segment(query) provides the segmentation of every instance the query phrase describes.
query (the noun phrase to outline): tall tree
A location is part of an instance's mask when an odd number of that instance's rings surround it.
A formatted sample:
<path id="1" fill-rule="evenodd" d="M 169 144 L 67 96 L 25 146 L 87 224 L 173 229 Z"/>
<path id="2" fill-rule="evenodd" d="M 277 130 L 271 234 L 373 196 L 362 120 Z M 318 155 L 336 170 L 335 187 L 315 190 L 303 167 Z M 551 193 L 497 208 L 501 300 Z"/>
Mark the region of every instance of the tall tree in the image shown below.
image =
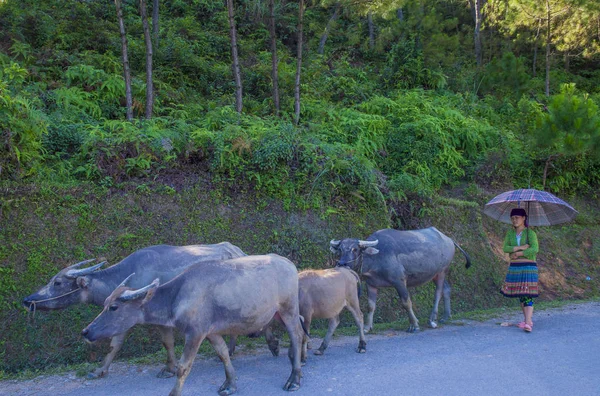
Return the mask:
<path id="1" fill-rule="evenodd" d="M 153 40 L 155 52 L 157 52 L 159 47 L 159 0 L 153 0 L 152 17 L 152 22 Z"/>
<path id="2" fill-rule="evenodd" d="M 235 20 L 234 16 L 235 16 L 233 0 L 226 0 L 227 4 L 229 25 L 230 29 L 230 38 L 232 57 L 232 69 L 234 77 L 236 89 L 236 111 L 240 114 L 242 111 L 243 105 L 242 98 L 243 100 L 242 83 L 237 46 L 237 34 Z"/>
<path id="3" fill-rule="evenodd" d="M 341 7 L 340 2 L 336 2 L 333 15 L 331 17 L 326 25 L 325 29 L 320 39 L 318 50 L 318 54 L 323 54 L 325 45 L 329 35 L 331 28 L 333 24 L 337 19 L 339 15 L 340 7 Z"/>
<path id="4" fill-rule="evenodd" d="M 367 15 L 368 24 L 369 38 L 369 46 L 372 50 L 375 46 L 375 28 L 373 20 L 373 15 L 371 11 L 369 11 Z"/>
<path id="5" fill-rule="evenodd" d="M 152 118 L 154 102 L 153 77 L 153 64 L 152 66 L 153 52 L 152 43 L 150 31 L 148 23 L 147 9 L 145 0 L 140 0 L 139 7 L 140 5 L 140 13 L 142 21 L 146 51 L 146 95 L 145 118 L 150 119 Z"/>
<path id="6" fill-rule="evenodd" d="M 303 28 L 304 4 L 304 0 L 300 0 L 299 3 L 298 21 L 297 34 L 297 64 L 295 84 L 295 124 L 298 125 L 300 118 L 300 93 L 301 71 L 302 63 L 303 41 Z"/>
<path id="7" fill-rule="evenodd" d="M 131 76 L 128 55 L 128 44 L 123 17 L 122 5 L 121 0 L 114 0 L 116 8 L 121 39 L 122 51 L 122 57 L 125 86 L 126 108 L 126 117 L 128 121 L 133 121 L 133 105 L 131 85 Z"/>
<path id="8" fill-rule="evenodd" d="M 278 82 L 278 67 L 277 46 L 276 42 L 277 40 L 275 28 L 275 13 L 274 0 L 269 0 L 269 22 L 270 44 L 270 48 L 272 56 L 272 88 L 273 98 L 275 110 L 276 115 L 279 116 L 280 108 L 280 102 Z"/>
<path id="9" fill-rule="evenodd" d="M 482 66 L 482 46 L 481 37 L 482 15 L 482 6 L 485 0 L 473 0 L 473 10 L 475 22 L 474 33 L 474 41 L 475 55 L 477 66 L 480 67 Z"/>

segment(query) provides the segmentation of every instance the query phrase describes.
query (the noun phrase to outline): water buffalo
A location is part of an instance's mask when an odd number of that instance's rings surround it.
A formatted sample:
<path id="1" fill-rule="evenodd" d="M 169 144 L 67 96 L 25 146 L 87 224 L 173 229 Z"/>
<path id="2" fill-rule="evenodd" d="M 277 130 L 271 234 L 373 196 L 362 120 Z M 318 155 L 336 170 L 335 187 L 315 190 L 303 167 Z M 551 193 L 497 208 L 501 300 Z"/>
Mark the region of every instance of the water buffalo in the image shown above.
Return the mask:
<path id="1" fill-rule="evenodd" d="M 327 347 L 335 330 L 340 322 L 339 315 L 345 306 L 351 312 L 359 329 L 359 343 L 356 351 L 360 353 L 366 352 L 366 345 L 363 327 L 363 316 L 359 304 L 358 286 L 360 282 L 359 276 L 353 271 L 344 267 L 338 267 L 333 269 L 317 270 L 306 270 L 299 273 L 299 302 L 300 314 L 304 319 L 305 328 L 309 331 L 312 319 L 320 318 L 329 320 L 329 326 L 325 337 L 319 349 L 313 352 L 317 355 L 322 355 Z M 302 348 L 302 362 L 306 361 L 308 338 L 304 334 Z"/>
<path id="2" fill-rule="evenodd" d="M 274 254 L 262 256 L 250 256 L 224 261 L 205 262 L 191 267 L 170 281 L 160 286 L 158 280 L 137 291 L 124 286 L 118 286 L 106 300 L 103 311 L 81 333 L 89 342 L 123 333 L 136 324 L 152 324 L 177 328 L 185 334 L 184 352 L 177 367 L 177 382 L 169 395 L 180 395 L 185 380 L 189 373 L 200 344 L 207 337 L 224 365 L 226 380 L 219 389 L 219 395 L 227 395 L 236 392 L 236 376 L 223 335 L 241 335 L 263 330 L 275 317 L 285 325 L 290 339 L 289 357 L 292 364 L 292 372 L 284 387 L 285 390 L 297 390 L 300 385 L 301 371 L 300 358 L 301 326 L 298 308 L 298 275 L 294 264 L 285 258 Z"/>
<path id="3" fill-rule="evenodd" d="M 118 263 L 104 270 L 98 270 L 104 263 L 82 269 L 78 268 L 94 260 L 87 260 L 64 269 L 54 276 L 47 285 L 23 300 L 23 304 L 30 310 L 56 310 L 65 308 L 78 303 L 84 303 L 103 306 L 105 300 L 115 288 L 129 275 L 135 271 L 138 275 L 132 282 L 132 287 L 143 287 L 157 277 L 162 283 L 171 279 L 193 264 L 202 261 L 220 259 L 227 259 L 246 256 L 242 250 L 228 242 L 223 242 L 218 244 L 181 246 L 159 245 L 147 247 L 133 253 Z M 159 327 L 163 344 L 167 351 L 167 364 L 158 374 L 159 377 L 171 377 L 175 372 L 174 339 L 172 328 Z M 124 341 L 126 333 L 114 335 L 110 343 L 111 349 L 102 362 L 102 366 L 88 374 L 89 378 L 103 377 L 108 374 L 109 367 Z"/>
<path id="4" fill-rule="evenodd" d="M 470 259 L 466 252 L 452 240 L 434 227 L 410 231 L 402 231 L 387 229 L 377 231 L 365 240 L 351 239 L 333 240 L 329 243 L 331 251 L 340 255 L 337 265 L 350 267 L 360 274 L 366 281 L 368 294 L 369 309 L 365 331 L 371 331 L 378 289 L 382 287 L 394 287 L 400 296 L 401 302 L 409 314 L 410 325 L 407 331 L 412 332 L 419 330 L 419 323 L 413 311 L 408 287 L 419 286 L 431 280 L 435 283 L 436 288 L 433 308 L 429 320 L 430 327 L 437 328 L 438 306 L 443 293 L 444 300 L 444 314 L 442 321 L 450 319 L 450 295 L 451 289 L 446 279 L 455 251 L 455 245 L 465 255 L 467 269 L 471 264 Z"/>

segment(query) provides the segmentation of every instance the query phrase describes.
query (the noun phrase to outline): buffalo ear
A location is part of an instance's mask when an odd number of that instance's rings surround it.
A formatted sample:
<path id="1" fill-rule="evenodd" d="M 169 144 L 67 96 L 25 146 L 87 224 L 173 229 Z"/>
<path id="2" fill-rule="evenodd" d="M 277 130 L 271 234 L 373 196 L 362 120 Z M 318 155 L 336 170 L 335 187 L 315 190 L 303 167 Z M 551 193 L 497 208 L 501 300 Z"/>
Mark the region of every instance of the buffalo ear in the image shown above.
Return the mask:
<path id="1" fill-rule="evenodd" d="M 147 303 L 153 298 L 155 293 L 157 289 L 159 284 L 159 280 L 157 279 L 155 279 L 151 285 L 154 285 L 154 287 L 150 288 L 146 294 L 142 302 L 142 306 L 143 305 Z"/>
<path id="2" fill-rule="evenodd" d="M 78 277 L 76 280 L 77 286 L 83 289 L 87 289 L 87 286 L 88 288 L 90 282 L 88 277 L 86 276 L 82 276 L 84 277 Z"/>
<path id="3" fill-rule="evenodd" d="M 330 251 L 335 254 L 339 253 L 338 252 L 338 249 L 331 246 L 330 247 Z"/>
<path id="4" fill-rule="evenodd" d="M 378 253 L 379 251 L 378 249 L 371 247 L 369 247 L 364 250 L 364 253 L 371 255 L 374 255 Z"/>

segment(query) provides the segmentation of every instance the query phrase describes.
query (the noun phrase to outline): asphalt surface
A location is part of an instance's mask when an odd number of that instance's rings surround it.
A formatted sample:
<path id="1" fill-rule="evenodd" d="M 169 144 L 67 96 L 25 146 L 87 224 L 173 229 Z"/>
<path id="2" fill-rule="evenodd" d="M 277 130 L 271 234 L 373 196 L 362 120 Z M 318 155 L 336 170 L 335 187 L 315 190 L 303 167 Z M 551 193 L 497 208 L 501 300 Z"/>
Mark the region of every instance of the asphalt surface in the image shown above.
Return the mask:
<path id="1" fill-rule="evenodd" d="M 302 387 L 294 395 L 366 395 L 381 394 L 404 395 L 557 395 L 600 396 L 600 301 L 535 312 L 533 333 L 526 333 L 514 326 L 502 326 L 501 322 L 517 323 L 521 318 L 516 312 L 482 322 L 472 321 L 456 321 L 435 329 L 426 329 L 414 334 L 388 331 L 383 334 L 367 335 L 367 354 L 358 354 L 353 351 L 358 343 L 358 337 L 342 337 L 335 339 L 323 356 L 314 356 L 310 350 L 308 362 L 303 368 Z M 0 381 L 0 395 L 84 395 L 88 396 L 129 395 L 167 395 L 174 384 L 174 379 L 159 379 L 155 377 L 161 366 L 136 366 L 116 362 L 107 378 L 89 381 L 76 377 L 74 373 L 42 377 L 25 381 Z M 253 353 L 243 353 L 232 360 L 238 376 L 238 395 L 270 395 L 283 396 L 288 393 L 281 389 L 291 371 L 286 349 L 275 359 L 265 348 Z M 218 359 L 198 357 L 183 388 L 183 395 L 215 395 L 224 378 L 223 366 Z M 320 340 L 313 340 L 315 350 L 320 344 Z"/>

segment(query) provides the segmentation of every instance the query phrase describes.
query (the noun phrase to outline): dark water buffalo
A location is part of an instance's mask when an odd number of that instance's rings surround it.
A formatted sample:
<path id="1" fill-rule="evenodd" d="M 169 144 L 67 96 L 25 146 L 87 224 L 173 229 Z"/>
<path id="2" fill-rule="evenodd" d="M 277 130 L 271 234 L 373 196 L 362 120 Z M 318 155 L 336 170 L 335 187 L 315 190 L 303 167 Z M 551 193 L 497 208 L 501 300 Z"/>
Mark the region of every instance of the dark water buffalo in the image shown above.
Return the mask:
<path id="1" fill-rule="evenodd" d="M 292 364 L 292 372 L 283 389 L 292 391 L 299 388 L 301 375 L 300 357 L 301 327 L 298 306 L 298 275 L 295 265 L 284 257 L 272 254 L 263 256 L 248 256 L 231 260 L 202 263 L 191 267 L 172 280 L 160 286 L 158 279 L 138 291 L 120 285 L 106 300 L 103 310 L 97 318 L 82 331 L 82 335 L 90 341 L 123 333 L 136 324 L 152 324 L 177 328 L 183 332 L 186 340 L 183 354 L 177 368 L 177 381 L 170 395 L 180 395 L 185 380 L 189 373 L 200 345 L 205 338 L 209 340 L 225 367 L 226 380 L 219 389 L 219 395 L 227 395 L 236 392 L 236 376 L 223 335 L 242 335 L 263 330 L 274 318 L 280 320 L 285 326 L 290 338 L 289 358 Z"/>
<path id="2" fill-rule="evenodd" d="M 228 242 L 217 243 L 219 244 L 180 246 L 160 245 L 147 247 L 133 253 L 115 265 L 103 270 L 98 270 L 104 263 L 82 269 L 78 268 L 94 260 L 87 260 L 64 269 L 52 278 L 48 284 L 35 293 L 25 298 L 22 303 L 30 310 L 54 310 L 63 309 L 75 304 L 84 303 L 103 306 L 105 300 L 122 281 L 133 272 L 139 274 L 131 281 L 132 287 L 144 287 L 158 277 L 160 282 L 166 282 L 182 272 L 192 264 L 208 260 L 227 259 L 245 256 L 242 250 Z M 164 377 L 172 376 L 175 372 L 174 340 L 172 328 L 159 327 L 163 344 L 167 351 L 167 364 L 157 376 Z M 102 377 L 108 374 L 109 366 L 124 342 L 126 333 L 115 335 L 111 341 L 111 349 L 104 359 L 101 367 L 90 373 L 88 377 Z"/>
<path id="3" fill-rule="evenodd" d="M 442 322 L 450 317 L 450 295 L 451 289 L 446 278 L 457 246 L 466 258 L 466 268 L 471 267 L 470 259 L 466 252 L 452 240 L 434 227 L 425 229 L 410 231 L 402 231 L 387 229 L 377 231 L 365 240 L 352 239 L 332 240 L 329 245 L 332 251 L 340 255 L 338 266 L 348 266 L 360 274 L 367 281 L 369 309 L 365 331 L 369 331 L 372 327 L 378 289 L 382 287 L 394 287 L 399 294 L 402 304 L 408 313 L 410 322 L 409 333 L 419 330 L 418 321 L 413 311 L 408 287 L 418 286 L 430 281 L 434 281 L 436 289 L 433 308 L 429 320 L 430 327 L 437 328 L 438 305 L 443 293 L 444 301 L 444 314 Z"/>
<path id="4" fill-rule="evenodd" d="M 348 309 L 353 316 L 359 330 L 359 344 L 356 350 L 360 354 L 366 352 L 366 343 L 363 328 L 363 316 L 359 304 L 358 286 L 360 279 L 355 271 L 342 267 L 332 269 L 318 270 L 306 270 L 299 273 L 299 300 L 300 314 L 304 319 L 305 326 L 308 332 L 313 318 L 329 319 L 329 326 L 325 337 L 319 349 L 313 352 L 317 355 L 322 355 L 327 347 L 335 330 L 340 323 L 339 315 L 344 308 Z M 308 338 L 304 334 L 302 348 L 302 362 L 306 361 Z"/>

